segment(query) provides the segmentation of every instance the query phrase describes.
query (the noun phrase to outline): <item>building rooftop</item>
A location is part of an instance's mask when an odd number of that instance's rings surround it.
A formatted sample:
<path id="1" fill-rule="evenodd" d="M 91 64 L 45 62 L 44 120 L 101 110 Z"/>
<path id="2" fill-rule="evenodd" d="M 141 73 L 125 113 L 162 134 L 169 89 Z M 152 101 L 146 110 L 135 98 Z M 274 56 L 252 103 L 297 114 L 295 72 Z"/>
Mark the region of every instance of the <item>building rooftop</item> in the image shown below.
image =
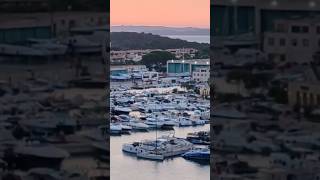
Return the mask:
<path id="1" fill-rule="evenodd" d="M 205 64 L 210 65 L 210 59 L 189 59 L 191 60 L 187 59 L 189 60 L 169 60 L 168 63 L 182 63 L 197 64 Z"/>

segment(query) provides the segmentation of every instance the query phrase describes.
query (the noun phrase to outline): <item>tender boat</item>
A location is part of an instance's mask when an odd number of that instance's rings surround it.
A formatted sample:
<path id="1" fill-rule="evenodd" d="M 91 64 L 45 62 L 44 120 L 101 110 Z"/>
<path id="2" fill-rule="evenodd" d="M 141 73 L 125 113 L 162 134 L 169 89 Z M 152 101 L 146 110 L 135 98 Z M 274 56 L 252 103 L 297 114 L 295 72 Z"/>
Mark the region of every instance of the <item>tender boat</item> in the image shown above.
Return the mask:
<path id="1" fill-rule="evenodd" d="M 132 132 L 132 127 L 131 126 L 123 125 L 125 124 L 120 124 L 120 125 L 122 129 L 121 133 L 124 134 L 130 134 L 131 130 Z"/>
<path id="2" fill-rule="evenodd" d="M 143 122 L 146 124 L 151 128 L 158 128 L 158 129 L 162 128 L 162 127 L 164 123 L 161 121 L 154 118 L 147 118 L 147 120 Z"/>
<path id="3" fill-rule="evenodd" d="M 193 123 L 190 119 L 186 118 L 182 117 L 184 118 L 180 118 L 176 121 L 180 124 L 178 125 L 183 127 L 186 126 L 192 126 L 193 124 Z"/>
<path id="4" fill-rule="evenodd" d="M 16 154 L 17 165 L 18 165 L 20 169 L 27 170 L 31 168 L 40 167 L 44 167 L 56 169 L 59 169 L 62 162 L 65 158 L 69 157 L 69 153 L 66 151 L 62 149 L 56 147 L 52 145 L 40 144 L 32 144 L 30 145 L 19 145 L 14 149 L 14 153 Z"/>
<path id="5" fill-rule="evenodd" d="M 194 160 L 198 160 L 210 162 L 210 150 L 207 148 L 196 148 L 198 149 L 193 149 L 183 154 L 182 157 L 186 159 Z"/>
<path id="6" fill-rule="evenodd" d="M 144 123 L 143 123 L 139 121 L 131 121 L 127 124 L 132 127 L 133 130 L 140 131 L 148 131 L 149 127 L 149 126 Z"/>
<path id="7" fill-rule="evenodd" d="M 182 154 L 188 151 L 193 148 L 193 145 L 189 142 L 181 138 L 169 137 L 162 138 L 164 137 L 157 139 L 156 147 L 153 149 L 147 149 L 142 147 L 138 148 L 137 155 L 137 157 L 146 159 L 155 160 L 164 160 L 165 158 L 177 156 Z"/>
<path id="8" fill-rule="evenodd" d="M 186 139 L 190 142 L 194 144 L 205 145 L 210 145 L 210 136 L 209 132 L 201 131 L 200 132 L 190 133 L 189 132 Z"/>
<path id="9" fill-rule="evenodd" d="M 120 124 L 114 123 L 110 123 L 110 133 L 116 135 L 118 135 L 122 133 L 122 126 Z"/>

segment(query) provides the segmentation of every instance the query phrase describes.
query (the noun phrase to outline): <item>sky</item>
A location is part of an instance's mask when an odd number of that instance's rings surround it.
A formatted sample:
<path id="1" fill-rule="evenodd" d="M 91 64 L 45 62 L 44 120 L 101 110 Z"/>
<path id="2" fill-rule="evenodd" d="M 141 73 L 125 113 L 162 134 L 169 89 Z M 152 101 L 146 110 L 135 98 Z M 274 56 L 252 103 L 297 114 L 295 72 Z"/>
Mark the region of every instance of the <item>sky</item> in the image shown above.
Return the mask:
<path id="1" fill-rule="evenodd" d="M 210 0 L 110 0 L 110 13 L 111 25 L 133 25 L 158 26 L 181 27 L 189 27 L 210 28 Z"/>

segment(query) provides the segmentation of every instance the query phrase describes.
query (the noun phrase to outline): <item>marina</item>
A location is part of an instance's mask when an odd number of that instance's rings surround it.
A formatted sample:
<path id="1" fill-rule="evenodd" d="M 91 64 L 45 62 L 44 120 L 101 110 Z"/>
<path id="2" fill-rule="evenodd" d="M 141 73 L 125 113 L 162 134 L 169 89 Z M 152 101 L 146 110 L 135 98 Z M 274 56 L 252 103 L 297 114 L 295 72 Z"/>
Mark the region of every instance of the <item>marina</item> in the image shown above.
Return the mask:
<path id="1" fill-rule="evenodd" d="M 185 159 L 180 156 L 168 158 L 162 161 L 158 161 L 142 159 L 137 157 L 131 153 L 127 153 L 122 151 L 123 144 L 133 142 L 146 140 L 146 139 L 150 140 L 155 138 L 155 131 L 150 131 L 148 132 L 135 132 L 130 135 L 114 136 L 110 138 L 111 149 L 110 150 L 111 157 L 110 162 L 110 175 L 117 180 L 123 180 L 128 179 L 129 175 L 138 179 L 144 180 L 151 179 L 184 179 L 188 180 L 201 179 L 210 179 L 210 166 L 207 162 L 207 164 L 195 161 Z M 209 124 L 204 126 L 192 127 L 175 127 L 175 137 L 186 137 L 188 133 L 195 131 L 209 131 Z M 171 131 L 158 131 L 159 136 L 167 136 Z M 122 173 L 125 171 L 127 173 Z"/>
<path id="2" fill-rule="evenodd" d="M 179 81 L 184 78 L 176 77 L 178 83 L 164 85 L 162 82 L 153 81 L 153 87 L 148 87 L 146 82 L 138 80 L 135 84 L 130 81 L 115 82 L 111 82 L 111 93 L 110 98 L 111 118 L 110 131 L 113 132 L 110 138 L 110 166 L 110 175 L 118 180 L 123 180 L 129 178 L 128 174 L 142 180 L 147 179 L 161 179 L 165 178 L 170 179 L 209 179 L 210 171 L 210 151 L 208 147 L 210 143 L 209 132 L 210 128 L 209 121 L 209 100 L 183 87 Z M 138 165 L 139 169 L 131 168 L 135 165 Z M 139 89 L 133 88 L 133 86 L 139 86 Z M 144 173 L 139 173 L 141 169 Z"/>

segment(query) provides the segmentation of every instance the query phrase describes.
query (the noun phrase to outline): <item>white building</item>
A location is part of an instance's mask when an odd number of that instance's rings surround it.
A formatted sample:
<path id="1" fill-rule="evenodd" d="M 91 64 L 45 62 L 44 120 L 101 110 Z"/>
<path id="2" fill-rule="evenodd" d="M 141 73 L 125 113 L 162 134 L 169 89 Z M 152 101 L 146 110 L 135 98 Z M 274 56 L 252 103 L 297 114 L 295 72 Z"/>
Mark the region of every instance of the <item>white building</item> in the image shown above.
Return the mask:
<path id="1" fill-rule="evenodd" d="M 194 71 L 192 73 L 192 80 L 196 81 L 197 82 L 208 82 L 208 81 L 210 77 L 210 69 L 207 67 L 203 68 L 198 68 Z"/>
<path id="2" fill-rule="evenodd" d="M 273 60 L 275 62 L 295 62 L 300 63 L 309 62 L 313 60 L 313 56 L 316 52 L 320 50 L 320 16 L 315 18 L 297 18 L 276 20 L 274 24 L 274 31 L 264 33 L 264 39 L 263 48 L 268 57 L 269 60 Z"/>
<path id="3" fill-rule="evenodd" d="M 181 49 L 168 49 L 164 50 L 160 49 L 151 49 L 131 50 L 115 51 L 111 51 L 111 62 L 118 62 L 133 61 L 137 62 L 141 60 L 143 56 L 152 52 L 157 51 L 166 51 L 171 53 L 175 55 L 175 57 L 179 59 L 183 57 L 184 55 L 188 55 L 192 58 L 196 56 L 195 55 L 198 50 L 191 48 L 183 48 Z"/>
<path id="4" fill-rule="evenodd" d="M 210 68 L 210 59 L 194 59 L 190 60 L 171 60 L 167 61 L 167 75 L 172 77 L 173 76 L 177 76 L 175 77 L 182 76 L 187 76 L 191 77 L 193 74 L 193 72 L 200 68 Z"/>

